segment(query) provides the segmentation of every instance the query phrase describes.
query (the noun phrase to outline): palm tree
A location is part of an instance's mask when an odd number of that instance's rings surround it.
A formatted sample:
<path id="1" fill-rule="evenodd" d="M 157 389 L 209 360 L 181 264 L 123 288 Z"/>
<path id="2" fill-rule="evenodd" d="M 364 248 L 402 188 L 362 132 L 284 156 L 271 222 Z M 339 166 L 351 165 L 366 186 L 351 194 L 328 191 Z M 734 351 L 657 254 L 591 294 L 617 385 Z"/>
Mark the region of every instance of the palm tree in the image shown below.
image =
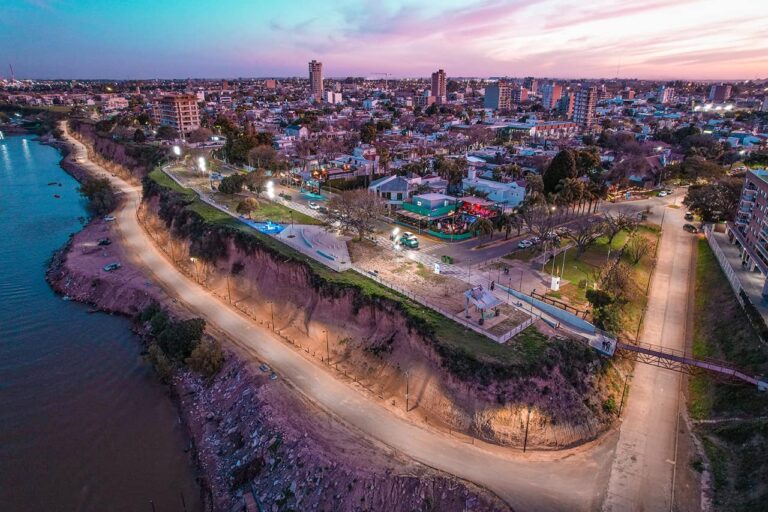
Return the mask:
<path id="1" fill-rule="evenodd" d="M 505 240 L 509 240 L 508 239 L 514 226 L 518 228 L 518 235 L 522 227 L 521 218 L 515 213 L 503 213 L 499 218 L 497 225 L 499 231 L 504 230 L 505 234 Z"/>
<path id="2" fill-rule="evenodd" d="M 483 235 L 489 235 L 489 239 L 492 239 L 494 230 L 494 225 L 490 220 L 483 218 L 478 218 L 471 224 L 470 229 L 473 233 Z"/>

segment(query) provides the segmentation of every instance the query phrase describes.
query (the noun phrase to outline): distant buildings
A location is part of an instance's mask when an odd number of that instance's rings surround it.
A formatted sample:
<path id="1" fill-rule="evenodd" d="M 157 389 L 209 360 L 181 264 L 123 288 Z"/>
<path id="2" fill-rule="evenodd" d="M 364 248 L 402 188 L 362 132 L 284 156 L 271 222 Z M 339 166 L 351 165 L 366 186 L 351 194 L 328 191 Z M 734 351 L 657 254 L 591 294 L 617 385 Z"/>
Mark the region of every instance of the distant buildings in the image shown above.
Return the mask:
<path id="1" fill-rule="evenodd" d="M 512 88 L 510 92 L 511 100 L 514 103 L 522 103 L 528 100 L 528 88 L 517 86 Z"/>
<path id="2" fill-rule="evenodd" d="M 431 95 L 435 97 L 438 103 L 445 103 L 447 100 L 447 83 L 446 74 L 443 69 L 440 69 L 432 74 L 431 81 Z"/>
<path id="3" fill-rule="evenodd" d="M 484 107 L 489 109 L 500 110 L 511 109 L 511 90 L 508 84 L 499 81 L 499 83 L 487 86 L 485 90 Z"/>
<path id="4" fill-rule="evenodd" d="M 720 84 L 718 85 L 712 85 L 709 92 L 709 100 L 716 103 L 721 103 L 726 101 L 730 98 L 732 89 L 731 85 Z"/>
<path id="5" fill-rule="evenodd" d="M 526 77 L 523 82 L 523 87 L 528 91 L 533 94 L 537 93 L 538 87 L 538 80 L 533 77 Z"/>
<path id="6" fill-rule="evenodd" d="M 274 79 L 269 79 L 265 80 L 265 88 L 269 90 L 273 90 L 276 89 L 276 80 Z"/>
<path id="7" fill-rule="evenodd" d="M 546 110 L 551 110 L 555 108 L 562 95 L 562 86 L 552 82 L 543 85 L 540 90 L 542 94 L 542 104 Z"/>
<path id="8" fill-rule="evenodd" d="M 662 86 L 658 89 L 657 98 L 657 102 L 663 104 L 668 104 L 673 102 L 675 97 L 675 89 L 671 87 Z"/>
<path id="9" fill-rule="evenodd" d="M 309 71 L 310 91 L 311 94 L 316 101 L 322 100 L 323 94 L 323 82 L 322 63 L 314 60 L 312 60 L 308 66 Z"/>
<path id="10" fill-rule="evenodd" d="M 574 110 L 575 104 L 575 98 L 576 94 L 573 92 L 566 92 L 561 98 L 557 106 L 557 110 L 563 114 L 569 119 L 573 119 Z"/>
<path id="11" fill-rule="evenodd" d="M 342 93 L 338 92 L 330 91 L 326 91 L 324 94 L 324 99 L 327 103 L 332 104 L 338 104 L 342 103 Z"/>
<path id="12" fill-rule="evenodd" d="M 583 128 L 590 129 L 594 123 L 598 92 L 595 86 L 583 88 L 577 92 L 575 96 L 573 115 L 573 120 Z"/>
<path id="13" fill-rule="evenodd" d="M 200 128 L 200 120 L 197 100 L 197 96 L 193 94 L 167 94 L 157 99 L 153 106 L 153 116 L 156 124 L 170 126 L 174 128 L 183 136 L 191 132 Z"/>

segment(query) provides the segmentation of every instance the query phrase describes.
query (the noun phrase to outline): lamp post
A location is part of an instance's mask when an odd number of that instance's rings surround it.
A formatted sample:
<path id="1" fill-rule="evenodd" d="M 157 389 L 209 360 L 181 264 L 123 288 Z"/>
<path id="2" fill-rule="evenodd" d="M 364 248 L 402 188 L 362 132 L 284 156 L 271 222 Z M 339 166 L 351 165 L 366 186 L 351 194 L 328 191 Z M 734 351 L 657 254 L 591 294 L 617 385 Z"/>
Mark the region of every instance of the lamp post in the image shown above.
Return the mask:
<path id="1" fill-rule="evenodd" d="M 200 282 L 199 277 L 199 273 L 197 263 L 197 258 L 193 257 L 190 257 L 190 260 L 193 264 L 195 271 L 195 278 L 197 283 L 199 284 Z"/>
<path id="2" fill-rule="evenodd" d="M 273 306 L 273 302 L 271 301 L 269 301 L 271 317 L 271 324 L 272 330 L 274 333 L 275 329 L 274 316 Z"/>
<path id="3" fill-rule="evenodd" d="M 330 365 L 330 359 L 329 342 L 328 333 L 327 329 L 324 329 L 323 331 L 325 335 L 326 347 L 327 356 L 326 359 L 328 364 Z"/>
<path id="4" fill-rule="evenodd" d="M 174 155 L 175 155 L 177 163 L 182 153 L 179 145 L 174 145 L 172 149 Z"/>

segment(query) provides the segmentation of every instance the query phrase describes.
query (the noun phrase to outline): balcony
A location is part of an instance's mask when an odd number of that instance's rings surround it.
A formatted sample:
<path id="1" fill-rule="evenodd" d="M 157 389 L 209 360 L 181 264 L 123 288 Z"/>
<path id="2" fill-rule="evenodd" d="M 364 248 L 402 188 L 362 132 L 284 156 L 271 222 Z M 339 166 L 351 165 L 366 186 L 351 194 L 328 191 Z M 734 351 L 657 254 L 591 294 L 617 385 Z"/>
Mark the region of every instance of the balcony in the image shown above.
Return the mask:
<path id="1" fill-rule="evenodd" d="M 743 194 L 741 200 L 744 202 L 746 202 L 754 204 L 754 203 L 756 199 L 756 194 L 745 194 L 747 193 Z"/>

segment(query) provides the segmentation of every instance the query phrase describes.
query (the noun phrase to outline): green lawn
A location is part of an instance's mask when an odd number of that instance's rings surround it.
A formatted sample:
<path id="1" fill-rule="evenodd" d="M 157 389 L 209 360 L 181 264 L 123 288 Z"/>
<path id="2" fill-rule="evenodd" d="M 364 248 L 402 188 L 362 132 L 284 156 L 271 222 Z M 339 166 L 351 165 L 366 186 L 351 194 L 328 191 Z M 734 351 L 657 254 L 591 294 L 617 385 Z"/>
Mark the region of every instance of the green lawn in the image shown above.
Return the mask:
<path id="1" fill-rule="evenodd" d="M 587 308 L 586 293 L 587 287 L 594 285 L 595 273 L 599 268 L 607 263 L 610 249 L 612 258 L 626 243 L 629 233 L 623 230 L 613 238 L 609 247 L 607 237 L 602 237 L 578 257 L 575 247 L 556 257 L 554 271 L 558 275 L 562 272 L 567 284 L 562 286 L 556 298 L 565 299 L 571 304 L 581 309 Z M 645 289 L 653 269 L 654 253 L 653 249 L 636 265 L 632 265 L 627 255 L 622 257 L 632 270 L 632 281 L 635 287 L 629 294 L 630 300 L 621 310 L 624 335 L 634 338 L 641 317 L 647 302 Z M 653 247 L 657 244 L 660 232 L 659 227 L 655 225 L 641 225 L 637 230 L 651 241 Z M 552 262 L 545 266 L 545 272 L 552 272 Z"/>
<path id="2" fill-rule="evenodd" d="M 749 386 L 718 382 L 706 376 L 694 376 L 689 381 L 689 412 L 694 419 L 741 417 L 746 420 L 714 424 L 699 424 L 695 430 L 700 438 L 713 468 L 715 491 L 714 501 L 718 510 L 766 510 L 765 504 L 768 500 L 768 424 L 765 420 L 749 419 L 768 415 L 768 395 Z M 693 352 L 696 357 L 711 357 L 729 361 L 749 373 L 759 375 L 768 373 L 768 350 L 759 340 L 737 300 L 706 240 L 699 240 L 697 251 L 693 336 Z"/>

